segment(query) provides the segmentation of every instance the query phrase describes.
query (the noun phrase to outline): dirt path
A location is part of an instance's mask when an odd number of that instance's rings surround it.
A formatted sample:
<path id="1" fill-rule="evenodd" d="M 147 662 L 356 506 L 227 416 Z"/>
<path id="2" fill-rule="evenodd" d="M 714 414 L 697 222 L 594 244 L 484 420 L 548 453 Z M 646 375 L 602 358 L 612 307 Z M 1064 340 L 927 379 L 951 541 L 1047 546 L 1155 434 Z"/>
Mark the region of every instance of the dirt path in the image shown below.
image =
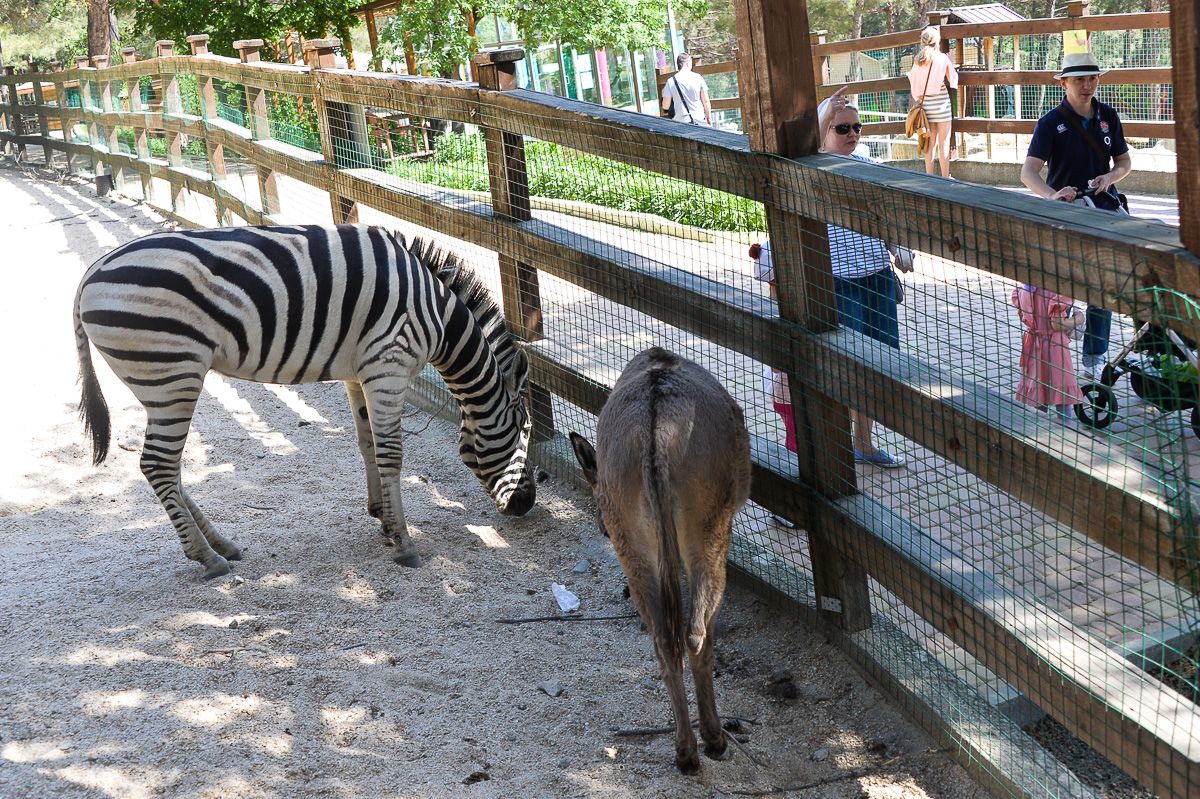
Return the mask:
<path id="1" fill-rule="evenodd" d="M 247 555 L 230 576 L 206 583 L 188 560 L 137 468 L 143 412 L 101 363 L 100 370 L 115 424 L 110 460 L 93 469 L 75 413 L 77 398 L 70 306 L 79 276 L 89 262 L 113 245 L 163 226 L 142 209 L 7 167 L 0 168 L 1 335 L 0 536 L 0 797 L 411 797 L 704 796 L 831 781 L 787 796 L 975 798 L 983 791 L 859 677 L 822 638 L 743 591 L 731 591 L 718 628 L 718 702 L 723 715 L 746 718 L 744 748 L 692 779 L 674 773 L 670 737 L 618 738 L 613 728 L 663 726 L 670 714 L 648 640 L 635 621 L 498 625 L 497 618 L 554 615 L 551 582 L 570 585 L 588 615 L 628 614 L 620 571 L 581 497 L 550 480 L 540 486 L 539 506 L 525 519 L 501 518 L 457 456 L 454 431 L 437 420 L 407 440 L 405 508 L 427 567 L 408 571 L 392 563 L 368 516 L 352 425 L 340 385 L 273 387 L 210 378 L 185 456 L 185 480 L 211 520 L 243 543 Z M 558 697 L 541 690 L 546 681 L 558 682 Z M 408 425 L 417 431 L 429 420 L 414 415 Z"/>

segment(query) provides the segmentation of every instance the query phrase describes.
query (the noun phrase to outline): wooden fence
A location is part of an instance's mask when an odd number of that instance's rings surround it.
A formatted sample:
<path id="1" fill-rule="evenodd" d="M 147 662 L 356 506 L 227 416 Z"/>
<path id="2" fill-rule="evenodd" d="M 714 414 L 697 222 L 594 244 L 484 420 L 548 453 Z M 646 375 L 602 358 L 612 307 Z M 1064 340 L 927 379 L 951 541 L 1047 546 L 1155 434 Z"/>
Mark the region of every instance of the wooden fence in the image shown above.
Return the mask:
<path id="1" fill-rule="evenodd" d="M 1069 16 L 1006 22 L 941 24 L 942 48 L 960 68 L 959 87 L 953 98 L 957 109 L 973 108 L 972 99 L 976 92 L 985 92 L 988 108 L 994 110 L 996 89 L 1012 87 L 1017 118 L 999 118 L 961 113 L 955 118 L 954 131 L 961 134 L 1032 134 L 1036 119 L 1021 119 L 1021 86 L 1056 87 L 1052 76 L 1058 71 L 1021 69 L 1020 40 L 1022 36 L 1061 33 L 1068 30 L 1101 31 L 1167 30 L 1170 12 L 1097 15 L 1084 14 L 1086 4 L 1076 0 L 1068 4 Z M 821 99 L 845 84 L 849 95 L 910 91 L 906 76 L 843 82 L 829 79 L 829 60 L 837 56 L 915 46 L 922 32 L 918 29 L 827 43 L 822 31 L 811 35 L 813 60 L 812 67 Z M 1172 70 L 1168 67 L 1139 67 L 1107 70 L 1104 84 L 1163 87 L 1172 84 Z M 1127 136 L 1166 139 L 1174 139 L 1174 120 L 1126 120 L 1123 127 Z M 992 43 L 999 37 L 1012 38 L 1015 64 L 1013 69 L 995 69 Z M 964 63 L 964 41 L 974 39 L 984 41 L 985 69 L 960 70 Z M 863 135 L 888 135 L 905 133 L 903 119 L 864 123 Z M 738 65 L 732 61 L 696 66 L 694 72 L 707 75 L 736 73 Z M 741 99 L 736 97 L 713 100 L 713 110 L 741 109 Z M 669 68 L 658 71 L 659 96 L 674 71 Z M 930 11 L 929 24 L 938 25 L 950 12 Z"/>
<path id="2" fill-rule="evenodd" d="M 778 314 L 774 303 L 756 294 L 706 281 L 628 250 L 531 217 L 523 139 L 534 137 L 764 203 L 781 260 L 796 239 L 819 245 L 829 222 L 1024 283 L 1032 280 L 1078 299 L 1132 313 L 1127 278 L 1200 298 L 1200 260 L 1181 245 L 1175 229 L 1134 219 L 1112 220 L 1032 198 L 825 155 L 791 159 L 748 148 L 747 138 L 513 88 L 513 53 L 480 54 L 480 85 L 331 68 L 335 41 L 306 42 L 307 67 L 260 62 L 258 40 L 239 42 L 240 60 L 208 54 L 204 37 L 189 37 L 194 55 L 174 55 L 170 42 L 159 42 L 157 57 L 105 68 L 79 67 L 61 72 L 0 77 L 8 96 L 0 142 L 85 159 L 120 190 L 127 181 L 142 182 L 149 202 L 168 210 L 184 190 L 212 198 L 224 222 L 269 223 L 278 209 L 278 176 L 285 175 L 328 193 L 335 221 L 354 221 L 362 204 L 405 219 L 434 220 L 442 232 L 499 253 L 506 316 L 530 345 L 540 459 L 553 458 L 562 442 L 547 421 L 551 394 L 597 414 L 610 387 L 559 357 L 550 341 L 540 341 L 539 274 L 554 276 L 792 375 L 797 419 L 846 431 L 845 408 L 856 408 L 936 454 L 1172 582 L 1180 580 L 1181 559 L 1171 534 L 1185 522 L 1134 462 L 1108 469 L 1062 453 L 1084 450 L 1082 436 L 1065 428 L 1054 441 L 984 393 L 909 354 L 873 348 L 829 318 L 829 261 L 780 262 L 780 307 L 808 312 Z M 774 443 L 756 438 L 753 501 L 809 530 L 819 613 L 845 636 L 872 623 L 865 580 L 870 576 L 973 656 L 1159 795 L 1183 797 L 1200 789 L 1200 717 L 1195 706 L 1034 599 L 1005 592 L 982 567 L 957 557 L 905 515 L 856 490 L 849 446 L 801 454 L 798 463 Z M 480 126 L 486 133 L 492 202 L 465 200 L 399 182 L 367 163 L 344 163 L 338 147 L 363 147 L 363 119 L 368 107 Z M 316 106 L 324 152 L 316 153 L 271 139 L 265 93 L 297 95 Z M 256 207 L 220 187 L 227 154 L 234 153 L 253 166 L 263 201 Z M 221 119 L 214 108 L 214 80 L 244 86 L 249 114 L 244 126 Z M 33 104 L 17 104 L 17 85 L 62 87 L 76 80 L 82 89 L 82 109 L 47 103 L 39 87 Z M 147 77 L 162 85 L 162 107 L 147 109 L 139 92 L 114 95 L 112 83 Z M 184 114 L 177 85 L 182 74 L 195 74 L 202 106 L 200 115 Z M 183 135 L 205 142 L 209 171 L 188 168 L 181 156 Z M 165 157 L 152 157 L 146 138 L 160 130 L 168 140 Z M 989 761 L 987 746 L 957 740 L 977 763 Z M 120 152 L 117 128 L 135 131 L 135 151 Z M 1200 340 L 1200 319 L 1174 322 L 1190 337 Z M 993 773 L 996 784 L 1015 791 L 1013 776 Z M 171 186 L 165 197 L 151 190 L 155 179 Z M 88 142 L 73 140 L 78 125 L 88 128 Z M 16 132 L 32 117 L 34 133 Z"/>

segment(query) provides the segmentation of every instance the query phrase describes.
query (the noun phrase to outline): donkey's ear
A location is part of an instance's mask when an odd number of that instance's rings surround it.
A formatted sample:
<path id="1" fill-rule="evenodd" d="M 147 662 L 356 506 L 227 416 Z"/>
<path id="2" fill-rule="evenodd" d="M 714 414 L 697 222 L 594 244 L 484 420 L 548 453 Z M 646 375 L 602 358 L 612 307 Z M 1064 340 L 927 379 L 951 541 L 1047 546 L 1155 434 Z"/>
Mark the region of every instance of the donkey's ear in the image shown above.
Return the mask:
<path id="1" fill-rule="evenodd" d="M 585 438 L 574 432 L 570 432 L 569 436 L 575 456 L 580 465 L 584 477 L 588 484 L 594 488 L 596 484 L 597 471 L 594 447 Z"/>

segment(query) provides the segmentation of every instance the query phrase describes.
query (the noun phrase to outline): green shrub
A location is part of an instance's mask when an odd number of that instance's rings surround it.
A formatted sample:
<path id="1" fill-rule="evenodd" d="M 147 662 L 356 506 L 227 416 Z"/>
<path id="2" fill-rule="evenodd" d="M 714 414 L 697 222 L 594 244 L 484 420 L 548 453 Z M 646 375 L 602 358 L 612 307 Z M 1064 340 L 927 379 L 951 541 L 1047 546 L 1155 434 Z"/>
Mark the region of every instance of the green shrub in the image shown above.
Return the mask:
<path id="1" fill-rule="evenodd" d="M 761 205 L 750 200 L 653 173 L 625 164 L 578 152 L 550 142 L 531 141 L 525 146 L 530 195 L 547 198 L 580 201 L 619 210 L 652 214 L 684 224 L 710 230 L 741 231 L 765 231 L 765 215 Z M 485 191 L 489 189 L 485 146 L 482 134 L 460 134 L 446 133 L 435 138 L 433 158 L 427 161 L 396 160 L 388 168 L 389 173 L 419 182 L 463 190 Z"/>

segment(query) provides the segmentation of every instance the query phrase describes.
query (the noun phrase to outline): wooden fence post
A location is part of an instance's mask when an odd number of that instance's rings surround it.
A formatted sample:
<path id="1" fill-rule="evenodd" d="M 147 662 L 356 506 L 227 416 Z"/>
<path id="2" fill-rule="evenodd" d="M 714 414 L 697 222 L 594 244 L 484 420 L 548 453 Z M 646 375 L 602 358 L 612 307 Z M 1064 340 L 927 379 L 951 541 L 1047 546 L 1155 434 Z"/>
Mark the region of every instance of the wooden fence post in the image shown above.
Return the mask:
<path id="1" fill-rule="evenodd" d="M 246 86 L 247 124 L 253 140 L 258 141 L 270 140 L 272 136 L 269 124 L 266 91 L 257 87 Z M 270 217 L 280 213 L 281 207 L 279 196 L 277 173 L 273 170 L 256 163 L 255 168 L 259 194 L 259 208 L 264 218 L 264 223 L 271 221 Z M 241 63 L 252 64 L 260 62 L 260 51 L 264 43 L 262 39 L 237 40 L 232 45 L 238 50 Z"/>
<path id="2" fill-rule="evenodd" d="M 484 128 L 493 214 L 517 222 L 531 220 L 529 189 L 523 136 L 494 128 Z M 543 332 L 539 276 L 535 267 L 506 255 L 498 255 L 505 317 L 514 333 L 529 342 L 540 340 Z M 525 57 L 525 51 L 519 47 L 478 53 L 474 59 L 480 88 L 493 91 L 507 91 L 517 88 L 516 64 Z M 550 391 L 539 385 L 530 384 L 530 406 L 533 423 L 532 440 L 547 441 L 554 437 L 554 422 Z"/>
<path id="3" fill-rule="evenodd" d="M 1200 34 L 1196 31 L 1200 21 L 1200 1 L 1189 0 L 1170 4 L 1170 27 L 1173 79 L 1173 96 L 1177 158 L 1178 164 L 1192 167 L 1177 169 L 1177 195 L 1179 203 L 1180 235 L 1182 243 L 1193 253 L 1200 254 L 1200 171 L 1196 167 L 1200 162 L 1200 94 L 1197 87 L 1200 80 Z"/>
<path id="4" fill-rule="evenodd" d="M 43 153 L 47 168 L 53 165 L 53 148 L 49 145 L 50 135 L 48 112 L 45 105 L 45 100 L 40 73 L 35 72 L 31 74 L 31 83 L 34 106 L 39 132 L 43 142 Z"/>
<path id="5" fill-rule="evenodd" d="M 116 125 L 104 125 L 96 124 L 99 140 L 104 141 L 105 151 L 108 155 L 106 180 L 107 186 L 106 191 L 123 191 L 123 170 L 115 156 L 119 154 L 118 130 Z M 96 68 L 99 88 L 99 110 L 106 114 L 116 111 L 112 94 L 112 81 L 104 73 L 109 65 L 109 56 L 105 55 L 92 56 L 92 65 Z M 101 176 L 97 174 L 98 192 Z"/>
<path id="6" fill-rule="evenodd" d="M 819 147 L 817 92 L 805 0 L 736 0 L 734 5 L 742 51 L 738 61 L 738 81 L 743 99 L 743 122 L 752 149 L 793 157 L 813 154 Z M 825 498 L 835 498 L 856 492 L 849 409 L 816 392 L 802 374 L 789 374 L 800 480 L 811 490 L 796 500 L 794 512 L 805 506 L 818 609 L 828 621 L 849 632 L 870 627 L 869 589 L 864 568 L 838 554 L 828 532 L 818 525 L 818 504 Z M 826 224 L 785 211 L 769 200 L 765 207 L 776 275 L 780 316 L 816 333 L 836 329 L 838 320 Z"/>
<path id="7" fill-rule="evenodd" d="M 210 175 L 215 189 L 213 198 L 215 203 L 218 223 L 222 225 L 232 225 L 234 221 L 230 211 L 225 207 L 220 183 L 228 177 L 223 144 L 212 142 L 211 137 L 205 136 L 205 144 Z M 201 115 L 207 126 L 213 124 L 219 117 L 213 78 L 197 74 L 197 84 L 201 107 Z M 209 54 L 208 46 L 209 34 L 194 34 L 187 37 L 193 57 L 203 57 Z"/>
<path id="8" fill-rule="evenodd" d="M 314 82 L 314 102 L 319 120 L 323 153 L 326 165 L 332 170 L 371 167 L 373 161 L 366 128 L 365 109 L 359 105 L 325 101 L 318 77 Z M 335 49 L 342 44 L 338 39 L 305 40 L 302 45 L 306 63 L 315 71 L 335 68 Z M 358 219 L 357 203 L 332 191 L 330 195 L 334 223 L 356 223 Z"/>
<path id="9" fill-rule="evenodd" d="M 16 70 L 13 65 L 7 65 L 3 67 L 4 75 L 14 78 L 12 82 L 7 85 L 8 91 L 7 115 L 9 121 L 8 126 L 15 137 L 21 135 L 22 122 L 19 107 L 19 98 L 17 90 L 17 81 L 15 80 Z M 16 157 L 18 161 L 23 160 L 26 154 L 25 144 L 19 141 L 15 143 Z"/>
<path id="10" fill-rule="evenodd" d="M 825 56 L 814 55 L 812 59 L 813 77 L 815 86 L 819 87 L 828 82 L 829 76 L 829 59 Z M 810 31 L 810 43 L 813 47 L 826 42 L 827 30 Z"/>
<path id="11" fill-rule="evenodd" d="M 160 63 L 159 77 L 161 90 L 160 111 L 165 126 L 168 117 L 182 115 L 182 107 L 177 75 L 174 67 L 169 71 L 163 70 Z M 177 131 L 167 130 L 167 160 L 169 168 L 179 168 L 183 166 L 183 154 L 182 135 Z M 176 212 L 182 203 L 186 184 L 179 175 L 172 173 L 169 169 L 170 205 L 172 210 Z M 159 59 L 174 57 L 174 40 L 158 40 L 156 44 L 156 54 Z"/>

